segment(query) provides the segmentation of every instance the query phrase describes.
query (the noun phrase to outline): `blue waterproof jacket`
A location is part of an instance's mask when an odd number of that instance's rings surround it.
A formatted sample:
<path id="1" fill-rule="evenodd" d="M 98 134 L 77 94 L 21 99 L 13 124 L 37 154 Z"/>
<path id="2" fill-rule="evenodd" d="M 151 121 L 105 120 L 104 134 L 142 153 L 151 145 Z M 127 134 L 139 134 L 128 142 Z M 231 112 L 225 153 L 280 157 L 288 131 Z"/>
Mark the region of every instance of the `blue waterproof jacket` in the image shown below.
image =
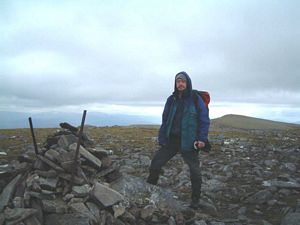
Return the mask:
<path id="1" fill-rule="evenodd" d="M 196 105 L 192 95 L 192 83 L 190 78 L 187 73 L 183 72 L 179 73 L 186 75 L 187 84 L 187 88 L 184 92 L 183 96 L 184 104 L 184 109 L 181 121 L 181 151 L 190 151 L 194 149 L 194 142 L 199 140 L 200 141 L 207 142 L 208 138 L 208 134 L 210 122 L 208 111 L 208 109 L 200 96 L 196 95 L 197 103 Z M 159 132 L 158 141 L 160 145 L 165 145 L 170 137 L 170 133 L 176 112 L 177 106 L 178 91 L 176 87 L 176 79 L 175 81 L 174 91 L 172 95 L 168 97 L 164 109 L 162 117 L 162 123 Z"/>

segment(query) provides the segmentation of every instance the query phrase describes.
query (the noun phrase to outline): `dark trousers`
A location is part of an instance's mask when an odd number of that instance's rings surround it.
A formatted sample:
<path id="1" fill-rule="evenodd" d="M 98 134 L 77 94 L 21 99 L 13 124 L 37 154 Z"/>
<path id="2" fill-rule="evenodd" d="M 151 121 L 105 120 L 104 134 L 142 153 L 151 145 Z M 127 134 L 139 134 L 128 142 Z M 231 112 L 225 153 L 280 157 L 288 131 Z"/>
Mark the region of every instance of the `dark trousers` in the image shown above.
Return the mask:
<path id="1" fill-rule="evenodd" d="M 190 172 L 190 176 L 192 187 L 192 199 L 196 200 L 200 198 L 201 192 L 202 177 L 201 175 L 200 162 L 198 156 L 198 152 L 194 150 L 188 151 L 181 151 L 180 146 L 180 138 L 171 138 L 167 145 L 161 147 L 155 154 L 151 162 L 150 169 L 150 173 L 147 182 L 153 184 L 157 184 L 157 183 L 161 169 L 167 162 L 179 152 L 180 152 L 185 162 L 189 166 Z"/>

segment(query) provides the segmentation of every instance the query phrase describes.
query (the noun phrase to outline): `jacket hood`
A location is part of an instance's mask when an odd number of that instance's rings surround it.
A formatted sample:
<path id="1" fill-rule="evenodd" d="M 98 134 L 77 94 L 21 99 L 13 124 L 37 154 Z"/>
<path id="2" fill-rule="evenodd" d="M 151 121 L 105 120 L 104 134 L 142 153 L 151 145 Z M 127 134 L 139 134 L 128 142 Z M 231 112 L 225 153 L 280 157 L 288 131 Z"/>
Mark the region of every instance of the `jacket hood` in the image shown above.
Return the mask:
<path id="1" fill-rule="evenodd" d="M 190 96 L 192 92 L 192 84 L 191 80 L 189 76 L 186 72 L 183 71 L 178 73 L 176 75 L 175 74 L 175 79 L 178 74 L 181 74 L 185 76 L 186 78 L 187 83 L 187 87 L 183 94 L 184 97 Z M 178 97 L 178 93 L 179 93 L 178 89 L 176 87 L 176 79 L 175 80 L 174 89 L 174 90 L 173 94 L 177 97 Z"/>

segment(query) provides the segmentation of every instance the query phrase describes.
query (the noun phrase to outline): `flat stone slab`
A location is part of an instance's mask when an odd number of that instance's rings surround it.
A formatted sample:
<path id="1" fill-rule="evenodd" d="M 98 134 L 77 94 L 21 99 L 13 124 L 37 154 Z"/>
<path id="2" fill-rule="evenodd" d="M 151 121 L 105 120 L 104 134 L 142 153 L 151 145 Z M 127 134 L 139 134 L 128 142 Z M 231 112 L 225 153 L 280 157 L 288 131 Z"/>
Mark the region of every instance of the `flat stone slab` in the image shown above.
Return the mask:
<path id="1" fill-rule="evenodd" d="M 53 149 L 49 149 L 44 155 L 46 157 L 51 160 L 51 161 L 56 162 L 60 159 L 60 153 L 57 151 Z"/>
<path id="2" fill-rule="evenodd" d="M 106 186 L 99 183 L 96 183 L 90 193 L 90 195 L 100 202 L 104 207 L 109 207 L 125 199 L 124 198 L 119 192 L 118 192 Z"/>
<path id="3" fill-rule="evenodd" d="M 50 167 L 59 172 L 64 172 L 63 168 L 62 168 L 58 165 L 53 162 L 47 158 L 43 156 L 39 155 L 36 156 L 42 161 L 50 166 Z"/>
<path id="4" fill-rule="evenodd" d="M 84 148 L 85 147 L 80 146 L 79 150 L 80 154 L 81 155 L 89 161 L 94 165 L 98 167 L 99 168 L 101 168 L 102 164 L 100 160 Z M 73 145 L 72 143 L 69 147 L 70 150 L 76 150 L 77 146 L 77 145 L 75 142 Z"/>
<path id="5" fill-rule="evenodd" d="M 263 181 L 263 186 L 270 187 L 286 188 L 289 189 L 300 189 L 300 184 L 295 182 L 287 181 L 270 180 L 266 181 Z"/>
<path id="6" fill-rule="evenodd" d="M 37 210 L 32 208 L 13 208 L 15 209 L 6 208 L 4 212 L 5 220 L 6 218 L 6 223 L 4 224 L 16 224 L 29 217 L 37 213 Z"/>
<path id="7" fill-rule="evenodd" d="M 123 174 L 121 178 L 112 183 L 111 182 L 112 188 L 121 193 L 124 193 L 126 199 L 129 199 L 130 202 L 135 202 L 137 203 L 141 201 L 139 200 L 147 198 L 151 200 L 148 201 L 155 203 L 155 204 L 159 210 L 163 210 L 168 209 L 172 212 L 176 213 L 179 211 L 185 210 L 186 208 L 184 205 L 184 203 L 173 197 L 177 195 L 170 190 L 153 185 L 147 183 L 143 178 L 132 176 L 127 174 Z"/>
<path id="8" fill-rule="evenodd" d="M 2 212 L 4 208 L 9 202 L 12 197 L 13 193 L 14 194 L 16 187 L 17 184 L 22 176 L 23 175 L 19 174 L 4 188 L 0 196 L 0 212 Z"/>

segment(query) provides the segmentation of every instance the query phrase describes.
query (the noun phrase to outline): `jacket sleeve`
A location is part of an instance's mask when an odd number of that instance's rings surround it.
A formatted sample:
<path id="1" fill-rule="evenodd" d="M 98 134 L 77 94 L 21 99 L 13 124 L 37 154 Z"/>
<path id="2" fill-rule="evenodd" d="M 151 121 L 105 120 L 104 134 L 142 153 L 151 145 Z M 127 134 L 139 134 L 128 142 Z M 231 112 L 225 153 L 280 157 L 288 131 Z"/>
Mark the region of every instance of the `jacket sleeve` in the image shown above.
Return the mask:
<path id="1" fill-rule="evenodd" d="M 199 95 L 198 98 L 198 103 L 199 108 L 198 119 L 199 122 L 198 127 L 198 140 L 205 142 L 209 141 L 208 140 L 208 135 L 210 123 L 209 113 L 209 109 L 206 106 L 203 100 Z"/>
<path id="2" fill-rule="evenodd" d="M 167 100 L 165 104 L 164 109 L 162 116 L 162 123 L 160 127 L 158 137 L 158 141 L 159 145 L 165 145 L 166 143 L 166 125 L 170 109 L 171 104 L 173 98 L 172 94 Z"/>

